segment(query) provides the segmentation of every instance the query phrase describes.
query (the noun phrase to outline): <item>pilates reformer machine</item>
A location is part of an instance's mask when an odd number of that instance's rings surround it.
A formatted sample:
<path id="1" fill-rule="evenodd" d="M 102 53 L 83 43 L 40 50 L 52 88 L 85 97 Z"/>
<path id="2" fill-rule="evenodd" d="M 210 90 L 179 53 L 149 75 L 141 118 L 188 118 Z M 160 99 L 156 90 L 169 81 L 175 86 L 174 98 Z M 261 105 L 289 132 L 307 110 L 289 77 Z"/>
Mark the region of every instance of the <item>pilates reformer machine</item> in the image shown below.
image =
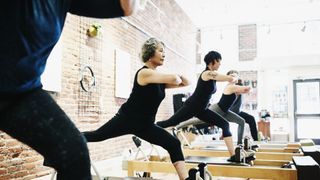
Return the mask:
<path id="1" fill-rule="evenodd" d="M 199 156 L 218 157 L 225 157 L 229 156 L 229 152 L 227 150 L 224 146 L 219 146 L 222 148 L 205 148 L 197 147 L 191 148 L 185 147 L 184 146 L 183 151 L 186 156 Z M 254 151 L 256 157 L 256 159 L 261 160 L 292 160 L 293 155 L 294 156 L 303 156 L 303 152 L 299 149 L 299 151 L 295 153 L 287 152 L 275 152 L 259 151 Z M 248 148 L 248 145 L 247 147 L 245 142 L 243 147 L 244 151 L 253 151 L 252 149 Z"/>
<path id="2" fill-rule="evenodd" d="M 219 157 L 228 157 L 229 153 L 226 146 L 225 147 L 224 141 L 219 141 L 219 143 L 212 145 L 213 140 L 206 143 L 210 146 L 196 146 L 191 144 L 185 134 L 183 130 L 189 127 L 194 125 L 203 124 L 203 122 L 197 119 L 191 119 L 180 124 L 173 128 L 172 133 L 174 135 L 181 141 L 184 146 L 183 149 L 185 156 L 196 156 Z M 300 148 L 301 145 L 298 143 L 287 144 L 288 147 L 282 146 L 285 148 L 260 148 L 260 145 L 256 145 L 251 141 L 247 138 L 244 138 L 244 144 L 243 149 L 246 151 L 255 151 L 255 155 L 258 160 L 292 160 L 292 156 L 304 156 Z M 194 128 L 192 132 L 195 132 Z M 197 133 L 200 134 L 202 133 Z"/>
<path id="3" fill-rule="evenodd" d="M 220 146 L 224 146 L 224 141 L 205 138 L 206 135 L 203 134 L 200 129 L 203 128 L 210 126 L 210 125 L 196 118 L 193 118 L 181 123 L 176 126 L 172 129 L 172 134 L 176 136 L 181 140 L 184 145 L 189 147 L 190 148 L 197 147 L 216 148 L 223 148 Z M 264 141 L 258 142 L 257 141 L 253 143 L 254 142 L 247 140 L 247 142 L 250 149 L 258 150 L 261 152 L 289 152 L 293 153 L 298 152 L 301 145 L 302 144 L 294 142 L 290 143 L 286 143 L 282 142 L 273 143 Z M 189 136 L 194 136 L 191 139 L 198 139 L 192 141 L 187 137 L 191 137 Z M 184 135 L 188 133 L 188 136 Z"/>
<path id="4" fill-rule="evenodd" d="M 207 171 L 216 176 L 231 177 L 264 179 L 285 180 L 300 180 L 300 177 L 306 177 L 309 179 L 316 179 L 320 177 L 319 172 L 319 165 L 311 156 L 293 156 L 291 160 L 280 160 L 252 159 L 252 164 L 245 161 L 236 163 L 227 161 L 225 157 L 188 156 L 188 154 L 185 158 L 187 169 L 197 168 L 198 164 L 205 163 L 206 165 Z M 137 158 L 126 161 L 126 168 L 129 177 L 133 177 L 135 172 L 147 172 L 151 177 L 151 172 L 164 173 L 175 173 L 175 170 L 168 157 L 166 156 L 155 155 L 143 153 L 141 154 L 147 155 L 141 158 Z M 141 142 L 137 145 L 138 150 L 137 154 L 144 151 L 140 148 Z"/>

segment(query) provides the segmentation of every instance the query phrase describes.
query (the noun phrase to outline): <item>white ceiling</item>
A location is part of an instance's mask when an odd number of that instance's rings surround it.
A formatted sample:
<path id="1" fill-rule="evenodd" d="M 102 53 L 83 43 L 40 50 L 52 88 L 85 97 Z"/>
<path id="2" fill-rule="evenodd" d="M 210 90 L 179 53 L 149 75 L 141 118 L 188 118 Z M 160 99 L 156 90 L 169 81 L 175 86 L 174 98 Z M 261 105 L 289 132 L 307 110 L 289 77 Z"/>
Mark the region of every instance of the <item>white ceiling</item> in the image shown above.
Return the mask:
<path id="1" fill-rule="evenodd" d="M 213 27 L 234 25 L 254 23 L 259 24 L 291 23 L 309 21 L 320 21 L 320 0 L 176 0 L 176 1 L 191 19 L 197 27 Z"/>

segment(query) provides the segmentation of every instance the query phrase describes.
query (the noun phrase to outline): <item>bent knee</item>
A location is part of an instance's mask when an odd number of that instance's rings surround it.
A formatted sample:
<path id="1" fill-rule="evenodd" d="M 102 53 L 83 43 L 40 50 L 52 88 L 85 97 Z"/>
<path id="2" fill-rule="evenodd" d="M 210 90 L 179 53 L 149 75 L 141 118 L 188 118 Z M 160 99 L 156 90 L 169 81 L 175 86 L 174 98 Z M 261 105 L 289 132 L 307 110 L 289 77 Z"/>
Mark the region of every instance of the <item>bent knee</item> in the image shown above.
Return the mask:
<path id="1" fill-rule="evenodd" d="M 220 128 L 224 131 L 230 131 L 230 124 L 227 122 L 226 122 L 222 124 Z"/>
<path id="2" fill-rule="evenodd" d="M 237 123 L 239 126 L 243 126 L 244 127 L 246 122 L 244 121 L 246 120 L 241 119 L 240 121 L 240 118 L 237 122 Z"/>

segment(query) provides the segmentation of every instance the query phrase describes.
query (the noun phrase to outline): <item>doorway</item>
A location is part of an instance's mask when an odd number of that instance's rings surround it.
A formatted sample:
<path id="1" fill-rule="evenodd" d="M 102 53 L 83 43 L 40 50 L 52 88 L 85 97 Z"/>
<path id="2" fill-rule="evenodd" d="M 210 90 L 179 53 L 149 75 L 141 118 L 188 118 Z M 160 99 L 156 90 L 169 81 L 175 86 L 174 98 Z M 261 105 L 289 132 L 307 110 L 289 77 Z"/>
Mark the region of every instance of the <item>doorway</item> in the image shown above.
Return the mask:
<path id="1" fill-rule="evenodd" d="M 295 141 L 298 141 L 302 139 L 312 139 L 316 144 L 320 144 L 320 79 L 306 79 L 302 80 L 293 80 L 294 100 L 294 118 L 295 132 L 294 130 L 295 137 Z"/>

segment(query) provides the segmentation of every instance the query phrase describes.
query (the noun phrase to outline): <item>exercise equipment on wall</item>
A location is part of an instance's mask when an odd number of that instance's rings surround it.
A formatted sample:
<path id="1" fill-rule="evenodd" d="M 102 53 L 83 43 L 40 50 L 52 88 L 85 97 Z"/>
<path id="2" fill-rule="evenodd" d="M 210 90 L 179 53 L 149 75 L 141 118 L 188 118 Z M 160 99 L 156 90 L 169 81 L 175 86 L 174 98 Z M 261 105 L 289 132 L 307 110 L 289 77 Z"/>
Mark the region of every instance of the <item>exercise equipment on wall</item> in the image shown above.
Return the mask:
<path id="1" fill-rule="evenodd" d="M 99 28 L 97 24 L 101 24 L 103 21 L 96 19 L 88 19 L 83 17 L 79 17 L 80 21 L 79 30 L 79 46 L 78 52 L 79 64 L 76 65 L 79 67 L 78 74 L 79 72 L 79 84 L 77 100 L 78 106 L 78 115 L 79 121 L 95 122 L 99 121 L 103 104 L 101 102 L 102 95 L 101 94 L 102 74 L 103 46 L 103 39 L 102 34 L 98 34 L 93 38 L 87 34 L 88 27 L 92 27 L 90 26 L 95 25 L 98 30 Z"/>
<path id="2" fill-rule="evenodd" d="M 96 81 L 94 73 L 91 67 L 89 66 L 84 66 L 81 71 L 80 74 L 81 76 L 80 83 L 82 90 L 86 91 L 84 92 L 89 92 L 91 89 L 92 88 L 96 85 Z"/>

